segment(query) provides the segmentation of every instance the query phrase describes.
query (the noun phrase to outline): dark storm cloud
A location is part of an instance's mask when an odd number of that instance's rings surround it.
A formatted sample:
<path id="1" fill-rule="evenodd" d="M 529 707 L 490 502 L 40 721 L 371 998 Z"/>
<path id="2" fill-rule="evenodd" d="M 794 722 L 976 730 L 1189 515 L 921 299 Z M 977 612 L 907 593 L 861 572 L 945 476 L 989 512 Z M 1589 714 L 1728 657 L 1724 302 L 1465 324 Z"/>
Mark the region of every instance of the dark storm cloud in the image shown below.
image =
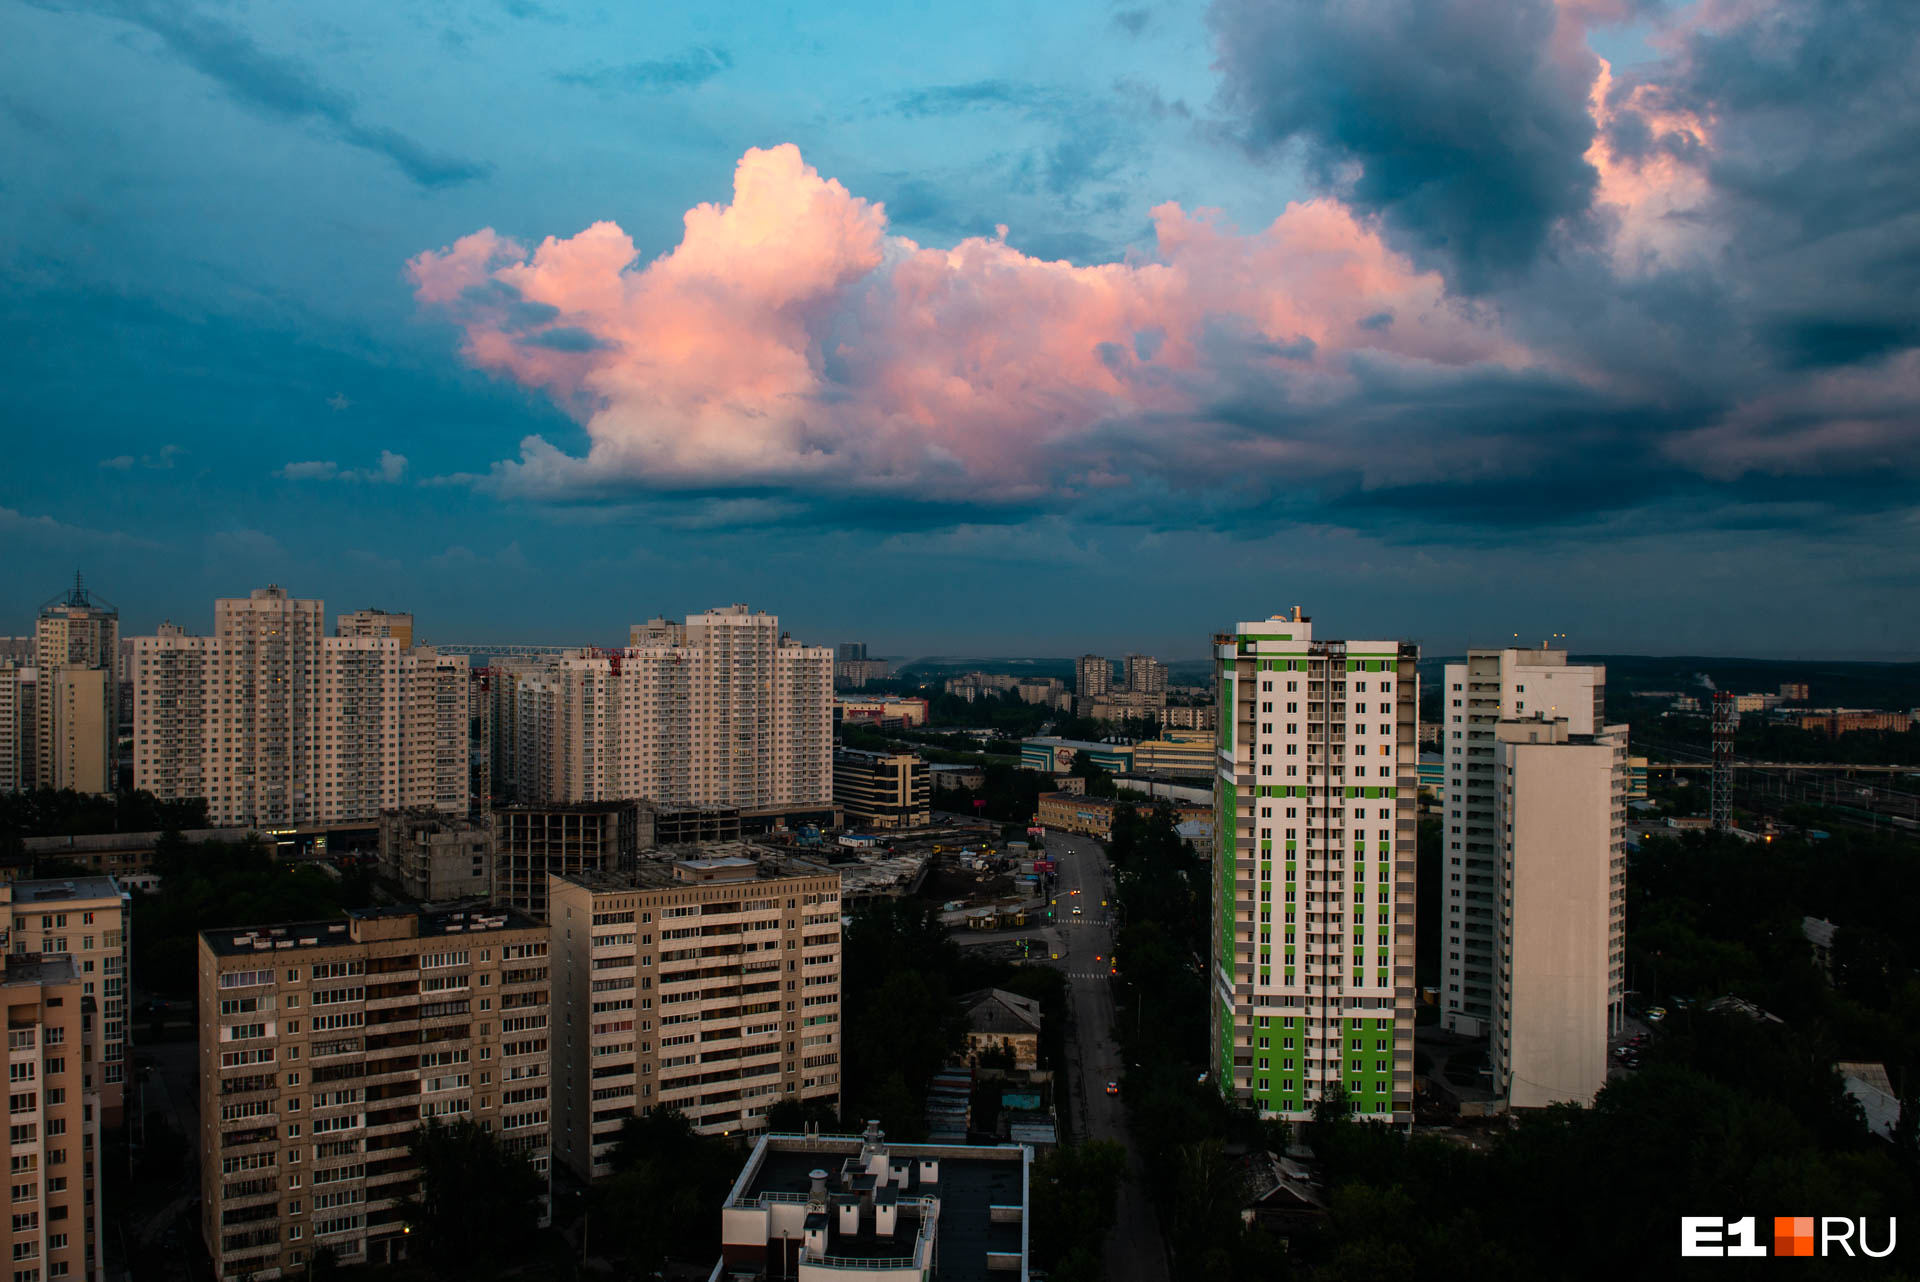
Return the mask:
<path id="1" fill-rule="evenodd" d="M 1223 99 L 1257 152 L 1299 143 L 1313 173 L 1363 211 L 1381 215 L 1399 242 L 1424 263 L 1446 263 L 1457 286 L 1478 293 L 1526 268 L 1557 223 L 1588 209 L 1596 174 L 1582 157 L 1595 130 L 1584 99 L 1594 60 L 1589 53 L 1555 57 L 1556 7 L 1548 0 L 1490 4 L 1460 0 L 1216 0 L 1209 15 L 1217 36 Z"/>
<path id="2" fill-rule="evenodd" d="M 75 7 L 131 22 L 154 34 L 181 62 L 213 80 L 233 100 L 265 115 L 290 121 L 312 120 L 327 128 L 339 140 L 385 157 L 417 184 L 433 189 L 484 178 L 490 169 L 484 164 L 434 151 L 394 128 L 361 120 L 351 98 L 327 85 L 302 63 L 260 48 L 241 28 L 169 0 L 100 0 Z"/>

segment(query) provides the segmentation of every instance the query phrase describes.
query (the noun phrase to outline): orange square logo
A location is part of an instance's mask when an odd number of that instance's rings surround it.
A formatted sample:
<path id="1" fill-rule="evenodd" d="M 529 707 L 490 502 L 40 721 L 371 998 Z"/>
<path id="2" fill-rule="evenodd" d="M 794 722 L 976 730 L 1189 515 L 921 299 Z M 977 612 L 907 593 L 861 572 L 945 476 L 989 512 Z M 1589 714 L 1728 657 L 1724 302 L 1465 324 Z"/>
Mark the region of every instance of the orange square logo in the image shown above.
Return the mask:
<path id="1" fill-rule="evenodd" d="M 1774 1255 L 1779 1256 L 1800 1256 L 1811 1257 L 1815 1254 L 1814 1243 L 1814 1217 L 1774 1217 Z"/>

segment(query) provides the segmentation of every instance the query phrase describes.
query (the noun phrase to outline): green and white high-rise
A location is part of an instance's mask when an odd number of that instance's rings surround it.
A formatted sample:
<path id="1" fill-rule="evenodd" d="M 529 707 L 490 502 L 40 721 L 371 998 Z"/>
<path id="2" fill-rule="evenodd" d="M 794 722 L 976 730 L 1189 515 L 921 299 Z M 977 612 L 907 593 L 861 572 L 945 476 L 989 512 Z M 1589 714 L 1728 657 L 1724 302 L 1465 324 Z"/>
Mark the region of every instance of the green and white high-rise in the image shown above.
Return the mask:
<path id="1" fill-rule="evenodd" d="M 1217 763 L 1212 1026 L 1218 1082 L 1226 1097 L 1286 1120 L 1308 1120 L 1319 1101 L 1342 1091 L 1355 1115 L 1408 1124 L 1412 1116 L 1418 681 L 1416 645 L 1390 641 L 1315 641 L 1310 621 L 1295 607 L 1291 615 L 1244 623 L 1215 639 L 1220 731 Z"/>

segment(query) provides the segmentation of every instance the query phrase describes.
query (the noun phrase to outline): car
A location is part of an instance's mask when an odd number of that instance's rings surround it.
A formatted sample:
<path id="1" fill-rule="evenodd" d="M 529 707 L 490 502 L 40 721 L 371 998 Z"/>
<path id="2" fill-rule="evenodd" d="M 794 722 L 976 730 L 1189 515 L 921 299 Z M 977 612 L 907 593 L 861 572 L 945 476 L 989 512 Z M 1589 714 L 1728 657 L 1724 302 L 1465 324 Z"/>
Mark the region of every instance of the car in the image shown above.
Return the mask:
<path id="1" fill-rule="evenodd" d="M 1069 891 L 1070 896 L 1078 896 L 1082 891 L 1078 888 L 1074 888 Z"/>
<path id="2" fill-rule="evenodd" d="M 1110 1096 L 1117 1096 L 1120 1092 L 1120 1087 L 1118 1081 L 1109 1080 L 1106 1084 L 1106 1094 Z"/>
<path id="3" fill-rule="evenodd" d="M 1647 1009 L 1645 1013 L 1646 1019 L 1650 1022 L 1658 1022 L 1666 1017 L 1668 1013 L 1666 1007 L 1654 1006 Z"/>
<path id="4" fill-rule="evenodd" d="M 1077 905 L 1072 908 L 1072 915 L 1078 916 L 1082 915 L 1082 909 Z"/>

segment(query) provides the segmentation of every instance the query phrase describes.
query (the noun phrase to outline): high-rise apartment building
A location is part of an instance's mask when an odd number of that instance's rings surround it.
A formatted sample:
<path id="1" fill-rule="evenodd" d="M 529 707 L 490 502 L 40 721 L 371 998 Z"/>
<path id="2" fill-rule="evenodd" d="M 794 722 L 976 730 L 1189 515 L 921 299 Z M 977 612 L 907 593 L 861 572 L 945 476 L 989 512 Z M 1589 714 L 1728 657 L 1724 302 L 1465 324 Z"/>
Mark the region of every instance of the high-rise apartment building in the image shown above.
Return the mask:
<path id="1" fill-rule="evenodd" d="M 659 619 L 632 627 L 626 651 L 578 651 L 495 682 L 497 771 L 520 802 L 541 803 L 645 799 L 662 806 L 729 806 L 747 810 L 832 804 L 833 651 L 799 645 L 779 632 L 777 617 L 736 605 L 692 616 L 682 625 Z"/>
<path id="2" fill-rule="evenodd" d="M 74 1065 L 82 1071 L 77 1081 L 97 1097 L 102 1123 L 109 1130 L 122 1125 L 127 1064 L 131 900 L 109 876 L 83 876 L 71 878 L 24 880 L 0 884 L 0 945 L 16 953 L 72 960 L 81 999 L 93 1007 L 84 1023 L 85 1038 L 73 1044 Z"/>
<path id="3" fill-rule="evenodd" d="M 1129 654 L 1124 661 L 1127 689 L 1129 693 L 1150 695 L 1166 693 L 1168 682 L 1168 666 L 1149 655 Z"/>
<path id="4" fill-rule="evenodd" d="M 1081 656 L 1076 662 L 1074 694 L 1080 699 L 1089 699 L 1107 694 L 1111 691 L 1113 674 L 1111 662 L 1102 656 L 1089 654 Z"/>
<path id="5" fill-rule="evenodd" d="M 1356 1115 L 1408 1123 L 1412 1111 L 1418 647 L 1390 641 L 1322 641 L 1296 607 L 1291 615 L 1244 623 L 1214 640 L 1220 704 L 1214 897 L 1212 1033 L 1222 1094 L 1284 1120 L 1306 1120 L 1318 1102 L 1342 1091 Z"/>
<path id="6" fill-rule="evenodd" d="M 764 1129 L 766 1107 L 783 1096 L 826 1101 L 837 1110 L 840 1091 L 841 875 L 830 867 L 765 853 L 684 860 L 645 860 L 627 874 L 577 874 L 553 879 L 551 933 L 557 1023 L 554 1032 L 556 1154 L 584 1180 L 604 1175 L 623 1120 L 658 1104 L 678 1109 L 704 1134 L 731 1134 Z"/>
<path id="7" fill-rule="evenodd" d="M 404 1203 L 419 1191 L 420 1173 L 408 1154 L 408 1140 L 427 1119 L 468 1120 L 484 1126 L 546 1174 L 550 1154 L 548 937 L 546 928 L 506 910 L 433 912 L 402 908 L 365 910 L 338 921 L 202 932 L 199 942 L 201 1215 L 203 1237 L 220 1279 L 303 1276 L 315 1252 L 328 1248 L 342 1264 L 385 1263 L 405 1255 Z"/>
<path id="8" fill-rule="evenodd" d="M 119 622 L 116 608 L 90 594 L 77 575 L 74 588 L 42 605 L 36 622 L 34 666 L 38 674 L 38 708 L 35 722 L 36 762 L 35 779 L 38 786 L 107 794 L 115 789 L 119 718 Z"/>
<path id="9" fill-rule="evenodd" d="M 393 638 L 403 650 L 413 648 L 414 619 L 411 613 L 396 613 L 374 608 L 339 614 L 336 620 L 336 636 L 343 637 Z"/>
<path id="10" fill-rule="evenodd" d="M 11 1175 L 11 1260 L 15 1279 L 67 1279 L 101 1282 L 105 1275 L 100 1235 L 104 1223 L 101 1190 L 104 1181 L 97 1082 L 82 1084 L 83 1049 L 91 1033 L 77 963 L 71 958 L 15 952 L 0 962 L 0 1004 L 4 1004 L 7 1026 L 9 1081 L 9 1163 Z"/>
<path id="11" fill-rule="evenodd" d="M 382 809 L 428 806 L 454 814 L 467 811 L 469 759 L 467 658 L 423 648 L 407 649 L 393 636 L 325 636 L 323 601 L 296 599 L 272 585 L 244 599 L 219 599 L 213 636 L 190 636 L 170 623 L 134 642 L 134 784 L 166 799 L 205 796 L 211 822 L 221 826 L 372 821 Z"/>
<path id="12" fill-rule="evenodd" d="M 1605 666 L 1568 664 L 1566 651 L 1544 647 L 1470 650 L 1465 662 L 1445 665 L 1442 707 L 1445 795 L 1442 1018 L 1449 1031 L 1484 1037 L 1492 1028 L 1495 980 L 1501 965 L 1496 940 L 1501 899 L 1496 849 L 1497 770 L 1495 760 L 1496 727 L 1501 720 L 1538 714 L 1567 719 L 1570 734 L 1591 735 L 1603 728 Z"/>
<path id="13" fill-rule="evenodd" d="M 38 696 L 38 672 L 29 662 L 24 664 L 9 659 L 0 662 L 0 792 L 12 792 L 34 788 L 37 780 L 37 740 L 35 730 Z"/>
<path id="14" fill-rule="evenodd" d="M 865 662 L 868 658 L 867 644 L 862 642 L 847 642 L 838 644 L 836 657 L 839 662 Z"/>
<path id="15" fill-rule="evenodd" d="M 1514 1108 L 1536 1108 L 1558 1103 L 1590 1104 L 1607 1080 L 1609 1039 L 1623 1025 L 1627 726 L 1608 726 L 1600 734 L 1571 734 L 1568 719 L 1543 713 L 1496 723 L 1494 748 L 1496 869 L 1502 895 L 1495 938 L 1496 968 L 1490 1054 L 1494 1086 Z"/>

